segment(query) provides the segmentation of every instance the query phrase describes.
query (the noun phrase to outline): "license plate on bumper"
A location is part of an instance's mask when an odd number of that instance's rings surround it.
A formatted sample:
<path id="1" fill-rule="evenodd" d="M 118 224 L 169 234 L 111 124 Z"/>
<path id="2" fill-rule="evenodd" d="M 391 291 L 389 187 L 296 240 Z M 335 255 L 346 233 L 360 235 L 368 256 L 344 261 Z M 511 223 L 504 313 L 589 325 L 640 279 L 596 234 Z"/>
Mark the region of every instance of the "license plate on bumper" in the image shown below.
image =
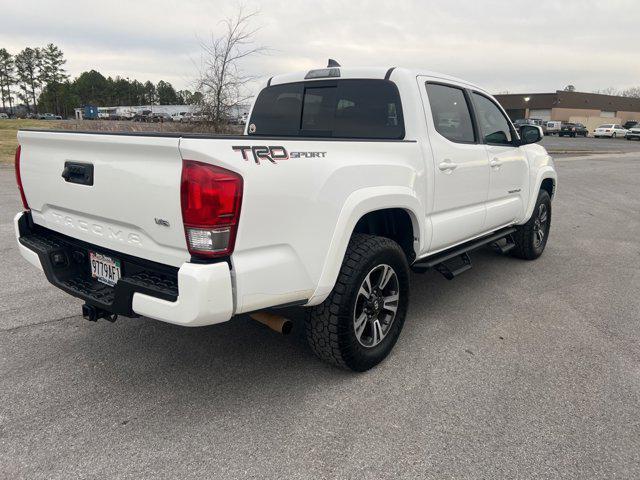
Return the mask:
<path id="1" fill-rule="evenodd" d="M 120 260 L 95 252 L 90 251 L 89 254 L 91 274 L 93 278 L 100 282 L 110 286 L 115 286 L 121 276 L 121 265 Z"/>

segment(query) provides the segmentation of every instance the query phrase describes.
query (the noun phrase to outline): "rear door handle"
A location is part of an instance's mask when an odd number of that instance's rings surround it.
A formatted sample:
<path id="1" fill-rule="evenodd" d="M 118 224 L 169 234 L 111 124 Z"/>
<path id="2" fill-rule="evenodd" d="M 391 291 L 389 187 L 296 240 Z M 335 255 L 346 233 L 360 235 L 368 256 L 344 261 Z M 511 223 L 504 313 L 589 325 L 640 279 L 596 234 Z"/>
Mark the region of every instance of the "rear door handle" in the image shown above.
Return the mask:
<path id="1" fill-rule="evenodd" d="M 499 168 L 502 164 L 502 162 L 496 158 L 494 158 L 494 159 L 490 161 L 490 166 L 493 168 Z"/>
<path id="2" fill-rule="evenodd" d="M 447 159 L 439 164 L 438 167 L 440 170 L 446 173 L 450 173 L 458 167 L 459 166 L 455 163 L 454 163 Z"/>

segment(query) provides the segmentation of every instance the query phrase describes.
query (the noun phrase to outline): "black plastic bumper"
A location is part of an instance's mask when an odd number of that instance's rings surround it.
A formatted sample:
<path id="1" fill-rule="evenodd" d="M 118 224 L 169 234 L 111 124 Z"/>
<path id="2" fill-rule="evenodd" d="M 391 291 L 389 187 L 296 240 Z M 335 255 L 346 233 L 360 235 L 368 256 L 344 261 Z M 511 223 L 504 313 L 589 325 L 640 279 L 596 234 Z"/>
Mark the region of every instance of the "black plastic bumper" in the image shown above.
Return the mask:
<path id="1" fill-rule="evenodd" d="M 177 274 L 178 268 L 160 264 L 117 252 L 74 239 L 34 224 L 29 213 L 25 212 L 19 220 L 20 244 L 37 253 L 48 281 L 57 287 L 89 304 L 114 314 L 132 317 L 138 316 L 132 310 L 133 294 L 137 292 L 169 301 L 176 301 L 178 294 Z M 122 275 L 114 288 L 97 281 L 90 275 L 89 250 L 120 259 Z"/>

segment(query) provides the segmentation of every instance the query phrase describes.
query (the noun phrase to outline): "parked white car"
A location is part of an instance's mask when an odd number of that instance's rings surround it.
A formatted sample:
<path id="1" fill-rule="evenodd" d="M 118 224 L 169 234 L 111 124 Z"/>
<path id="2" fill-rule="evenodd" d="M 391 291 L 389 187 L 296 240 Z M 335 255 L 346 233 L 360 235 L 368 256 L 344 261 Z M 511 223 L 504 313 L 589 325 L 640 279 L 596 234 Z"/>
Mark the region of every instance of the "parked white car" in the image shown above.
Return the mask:
<path id="1" fill-rule="evenodd" d="M 624 138 L 627 133 L 627 129 L 618 124 L 605 124 L 598 127 L 594 130 L 594 137 L 597 138 L 605 137 L 616 138 Z"/>
<path id="2" fill-rule="evenodd" d="M 0 113 L 0 119 L 9 119 L 9 116 L 5 113 Z"/>
<path id="3" fill-rule="evenodd" d="M 188 112 L 182 111 L 184 112 L 177 112 L 172 114 L 171 117 L 174 122 L 181 122 L 182 120 Z"/>
<path id="4" fill-rule="evenodd" d="M 628 140 L 640 140 L 640 124 L 639 124 L 635 126 L 629 128 L 625 137 Z"/>
<path id="5" fill-rule="evenodd" d="M 202 113 L 194 112 L 196 113 L 187 112 L 182 116 L 183 117 L 179 120 L 184 123 L 195 122 L 201 122 L 206 120 L 206 118 Z"/>
<path id="6" fill-rule="evenodd" d="M 541 126 L 524 125 L 517 131 L 498 102 L 484 89 L 466 81 L 428 71 L 399 68 L 345 68 L 333 67 L 271 77 L 256 99 L 244 135 L 206 136 L 195 134 L 128 133 L 20 130 L 16 155 L 16 177 L 24 208 L 15 218 L 15 230 L 22 257 L 43 271 L 50 283 L 85 302 L 82 314 L 88 319 L 143 316 L 183 326 L 199 326 L 225 322 L 241 312 L 282 331 L 286 320 L 277 309 L 299 305 L 309 309 L 305 326 L 309 344 L 318 357 L 338 366 L 363 372 L 386 358 L 400 336 L 409 304 L 410 270 L 420 273 L 433 269 L 450 280 L 471 268 L 470 252 L 484 245 L 529 261 L 542 255 L 549 237 L 557 176 L 552 159 L 539 143 L 542 137 Z M 502 281 L 513 282 L 518 271 L 533 268 L 531 263 L 508 272 Z"/>

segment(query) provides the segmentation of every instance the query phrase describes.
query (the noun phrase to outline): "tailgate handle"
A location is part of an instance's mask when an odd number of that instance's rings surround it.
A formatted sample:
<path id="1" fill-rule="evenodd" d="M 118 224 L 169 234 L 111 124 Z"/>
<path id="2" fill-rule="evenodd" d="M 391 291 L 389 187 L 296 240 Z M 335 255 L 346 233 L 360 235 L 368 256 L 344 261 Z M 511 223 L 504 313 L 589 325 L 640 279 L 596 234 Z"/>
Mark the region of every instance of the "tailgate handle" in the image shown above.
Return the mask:
<path id="1" fill-rule="evenodd" d="M 93 164 L 87 163 L 74 162 L 66 161 L 64 167 L 63 171 L 61 176 L 69 183 L 73 183 L 93 186 Z"/>

